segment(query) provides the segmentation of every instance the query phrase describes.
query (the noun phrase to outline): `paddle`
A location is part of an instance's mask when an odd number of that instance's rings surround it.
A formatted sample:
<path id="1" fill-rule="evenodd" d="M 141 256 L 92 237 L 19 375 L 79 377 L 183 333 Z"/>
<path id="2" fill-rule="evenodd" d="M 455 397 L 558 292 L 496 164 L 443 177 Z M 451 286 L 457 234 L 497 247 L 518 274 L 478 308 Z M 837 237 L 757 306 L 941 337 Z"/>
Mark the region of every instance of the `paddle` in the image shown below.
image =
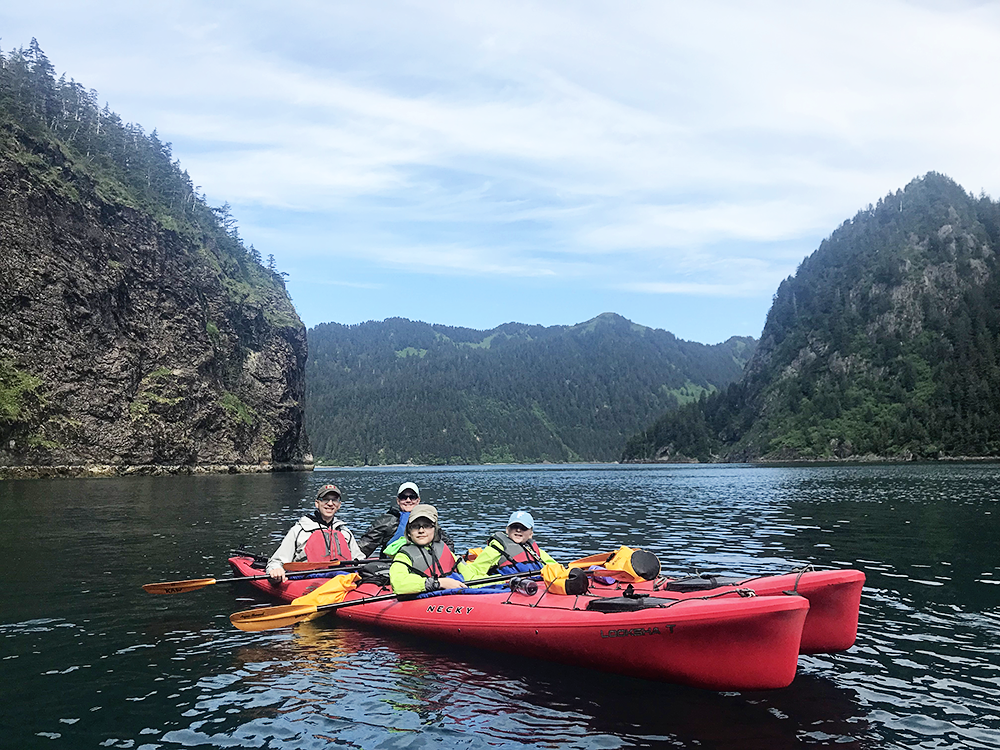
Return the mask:
<path id="1" fill-rule="evenodd" d="M 214 578 L 205 578 L 159 583 L 149 583 L 142 586 L 147 593 L 161 595 L 169 595 L 183 593 L 198 590 L 217 583 L 256 580 L 271 577 L 267 574 L 250 576 L 238 576 L 220 579 Z M 352 572 L 357 570 L 360 564 L 371 560 L 359 560 L 357 561 L 342 561 L 334 563 L 290 563 L 284 566 L 287 573 L 300 576 L 309 573 L 330 571 L 332 569 L 343 572 Z"/>
<path id="2" fill-rule="evenodd" d="M 346 607 L 362 605 L 369 603 L 399 599 L 400 594 L 386 594 L 348 601 L 321 605 L 283 605 L 258 608 L 237 612 L 230 616 L 230 620 L 234 626 L 243 631 L 252 632 L 274 629 L 292 625 L 307 618 L 318 612 L 324 612 Z M 523 572 L 474 580 L 467 582 L 469 586 L 506 581 L 515 578 L 523 578 L 530 575 Z"/>
<path id="3" fill-rule="evenodd" d="M 368 558 L 346 561 L 336 561 L 324 563 L 318 562 L 293 562 L 282 564 L 286 573 L 305 571 L 319 571 L 332 568 L 339 568 L 345 566 L 355 566 L 366 563 L 377 562 L 385 558 Z M 390 562 L 388 559 L 384 561 Z"/>
<path id="4" fill-rule="evenodd" d="M 286 573 L 308 570 L 319 570 L 330 567 L 337 567 L 345 565 L 354 565 L 371 562 L 375 562 L 386 559 L 377 557 L 366 558 L 353 560 L 345 560 L 326 562 L 293 562 L 282 564 Z M 232 550 L 233 557 L 251 558 L 255 561 L 260 560 L 269 560 L 271 556 L 265 555 L 261 555 L 242 549 Z"/>

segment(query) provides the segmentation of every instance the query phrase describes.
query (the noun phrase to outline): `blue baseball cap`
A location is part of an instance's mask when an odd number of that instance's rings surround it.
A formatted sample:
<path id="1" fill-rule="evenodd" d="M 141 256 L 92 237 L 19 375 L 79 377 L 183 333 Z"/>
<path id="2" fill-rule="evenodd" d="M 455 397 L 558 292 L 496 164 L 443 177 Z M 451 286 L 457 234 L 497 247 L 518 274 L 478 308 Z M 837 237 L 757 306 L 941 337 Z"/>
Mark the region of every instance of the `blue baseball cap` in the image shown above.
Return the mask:
<path id="1" fill-rule="evenodd" d="M 526 511 L 514 511 L 511 515 L 508 521 L 508 527 L 516 523 L 521 525 L 529 529 L 533 529 L 534 521 L 532 515 Z"/>

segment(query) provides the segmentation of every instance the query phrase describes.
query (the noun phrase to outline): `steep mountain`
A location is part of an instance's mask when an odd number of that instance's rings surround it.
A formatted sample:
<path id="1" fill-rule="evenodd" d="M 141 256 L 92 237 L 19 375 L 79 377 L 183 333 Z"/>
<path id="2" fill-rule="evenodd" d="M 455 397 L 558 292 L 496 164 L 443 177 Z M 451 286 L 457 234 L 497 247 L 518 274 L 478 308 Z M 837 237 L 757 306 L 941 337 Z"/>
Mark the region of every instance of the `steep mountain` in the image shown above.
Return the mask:
<path id="1" fill-rule="evenodd" d="M 714 391 L 738 377 L 756 342 L 742 337 L 713 346 L 682 341 L 665 331 L 642 327 L 614 314 L 605 314 L 579 325 L 546 327 L 509 323 L 486 332 L 397 319 L 353 325 L 323 324 L 309 330 L 310 359 L 307 365 L 307 425 L 318 460 L 335 464 L 466 463 L 613 460 L 619 456 L 625 439 L 656 414 Z"/>
<path id="2" fill-rule="evenodd" d="M 723 391 L 665 416 L 628 442 L 623 460 L 743 460 L 855 458 L 922 458 L 1000 455 L 1000 204 L 983 195 L 976 198 L 945 176 L 930 172 L 843 223 L 778 289 L 757 348 L 741 379 Z"/>
<path id="3" fill-rule="evenodd" d="M 31 47 L 0 58 L 0 476 L 197 469 L 260 470 L 300 467 L 311 462 L 302 421 L 306 333 L 290 301 L 280 274 L 263 266 L 255 249 L 244 247 L 226 207 L 211 209 L 170 155 L 170 145 L 96 106 L 96 93 L 53 75 L 51 65 L 33 40 Z"/>

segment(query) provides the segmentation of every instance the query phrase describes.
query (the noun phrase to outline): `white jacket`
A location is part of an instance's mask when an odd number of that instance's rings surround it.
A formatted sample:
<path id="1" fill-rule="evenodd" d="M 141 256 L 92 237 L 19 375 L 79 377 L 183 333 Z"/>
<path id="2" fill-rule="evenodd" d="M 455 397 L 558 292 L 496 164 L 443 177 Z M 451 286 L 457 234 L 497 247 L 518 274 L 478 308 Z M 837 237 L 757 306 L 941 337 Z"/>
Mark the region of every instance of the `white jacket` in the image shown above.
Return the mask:
<path id="1" fill-rule="evenodd" d="M 363 557 L 359 545 L 350 529 L 335 516 L 329 524 L 324 524 L 314 515 L 301 517 L 286 534 L 280 545 L 268 561 L 265 572 L 270 573 L 286 563 L 303 561 L 307 560 L 305 549 L 306 544 L 313 532 L 322 529 L 333 529 L 341 532 L 347 540 L 352 559 L 359 559 Z"/>

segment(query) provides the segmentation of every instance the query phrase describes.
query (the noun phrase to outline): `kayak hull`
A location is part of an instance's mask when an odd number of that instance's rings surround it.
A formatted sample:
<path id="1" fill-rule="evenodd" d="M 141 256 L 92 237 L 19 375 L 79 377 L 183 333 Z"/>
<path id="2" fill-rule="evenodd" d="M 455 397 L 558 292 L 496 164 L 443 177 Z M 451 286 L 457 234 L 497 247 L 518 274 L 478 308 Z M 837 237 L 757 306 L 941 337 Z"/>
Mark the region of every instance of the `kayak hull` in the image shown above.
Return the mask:
<path id="1" fill-rule="evenodd" d="M 800 649 L 802 654 L 833 653 L 849 649 L 856 640 L 861 596 L 866 574 L 857 570 L 809 570 L 787 574 L 735 579 L 729 578 L 726 585 L 694 591 L 668 591 L 671 582 L 682 586 L 685 579 L 660 579 L 632 584 L 635 590 L 659 598 L 681 598 L 711 595 L 738 588 L 752 590 L 759 596 L 779 595 L 787 592 L 797 594 L 807 599 L 810 606 L 803 630 Z M 608 596 L 618 596 L 625 584 L 602 585 L 598 583 L 592 587 L 592 593 Z"/>
<path id="2" fill-rule="evenodd" d="M 587 610 L 587 603 L 602 597 L 547 594 L 543 588 L 536 595 L 459 593 L 415 599 L 384 601 L 336 609 L 336 614 L 342 619 L 372 627 L 518 655 L 525 658 L 553 661 L 631 676 L 717 690 L 756 690 L 786 687 L 794 679 L 802 629 L 810 604 L 800 596 L 739 597 L 736 593 L 711 599 L 693 598 L 627 612 L 603 612 Z M 366 583 L 347 595 L 347 602 L 385 593 L 384 589 Z"/>

